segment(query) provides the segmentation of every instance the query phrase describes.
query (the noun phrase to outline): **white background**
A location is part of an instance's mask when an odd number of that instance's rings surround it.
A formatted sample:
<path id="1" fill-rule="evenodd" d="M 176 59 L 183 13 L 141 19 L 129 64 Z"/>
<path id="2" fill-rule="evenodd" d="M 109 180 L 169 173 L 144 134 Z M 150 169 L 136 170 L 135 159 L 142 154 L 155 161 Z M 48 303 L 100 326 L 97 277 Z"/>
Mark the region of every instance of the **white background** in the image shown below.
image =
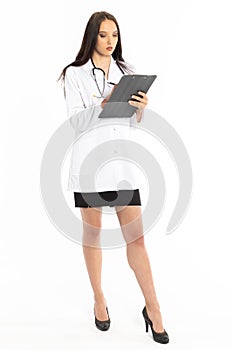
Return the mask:
<path id="1" fill-rule="evenodd" d="M 232 36 L 233 28 L 230 1 L 191 0 L 129 1 L 31 1 L 7 1 L 1 11 L 1 174 L 0 299 L 0 349 L 90 349 L 95 350 L 127 348 L 132 349 L 152 349 L 164 346 L 153 342 L 150 333 L 146 335 L 141 311 L 145 303 L 132 271 L 128 267 L 124 248 L 104 250 L 103 285 L 112 321 L 110 332 L 103 333 L 94 327 L 93 299 L 80 245 L 74 243 L 61 234 L 52 224 L 44 209 L 40 193 L 40 163 L 45 148 L 50 137 L 66 118 L 65 104 L 60 86 L 56 81 L 63 67 L 73 61 L 79 49 L 87 20 L 93 12 L 103 10 L 114 13 L 120 25 L 123 44 L 123 58 L 135 66 L 140 73 L 154 73 L 159 76 L 150 93 L 150 107 L 166 119 L 179 133 L 189 153 L 193 168 L 194 184 L 191 204 L 184 220 L 175 232 L 166 237 L 165 231 L 172 208 L 168 206 L 174 199 L 168 190 L 178 186 L 174 165 L 164 151 L 164 170 L 168 183 L 167 205 L 163 216 L 154 230 L 145 237 L 165 327 L 170 337 L 170 343 L 166 347 L 172 349 L 232 349 L 232 299 L 232 194 L 232 91 L 233 71 Z M 73 205 L 72 193 L 68 193 L 68 201 Z"/>

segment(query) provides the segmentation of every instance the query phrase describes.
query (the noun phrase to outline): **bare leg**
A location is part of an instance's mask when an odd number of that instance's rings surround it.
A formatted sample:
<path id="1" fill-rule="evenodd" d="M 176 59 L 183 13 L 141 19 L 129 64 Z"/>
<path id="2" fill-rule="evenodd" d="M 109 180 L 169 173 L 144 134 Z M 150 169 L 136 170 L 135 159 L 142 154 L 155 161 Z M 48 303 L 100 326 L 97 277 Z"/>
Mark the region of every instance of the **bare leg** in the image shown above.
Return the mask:
<path id="1" fill-rule="evenodd" d="M 95 303 L 94 308 L 97 319 L 101 321 L 107 320 L 108 316 L 106 310 L 106 303 L 102 289 L 101 284 L 102 257 L 102 251 L 100 247 L 100 241 L 101 223 L 102 213 L 101 209 L 93 208 L 80 208 L 81 213 L 83 221 L 83 251 L 87 269 L 89 276 L 90 282 L 93 290 Z"/>
<path id="2" fill-rule="evenodd" d="M 145 302 L 149 318 L 150 318 L 153 324 L 153 327 L 156 332 L 163 332 L 164 330 L 159 304 L 157 298 L 153 281 L 152 273 L 148 256 L 145 246 L 144 241 L 142 220 L 141 215 L 141 206 L 118 206 L 116 208 L 119 221 L 121 225 L 123 235 L 127 244 L 127 256 L 129 265 L 134 272 L 145 299 Z"/>

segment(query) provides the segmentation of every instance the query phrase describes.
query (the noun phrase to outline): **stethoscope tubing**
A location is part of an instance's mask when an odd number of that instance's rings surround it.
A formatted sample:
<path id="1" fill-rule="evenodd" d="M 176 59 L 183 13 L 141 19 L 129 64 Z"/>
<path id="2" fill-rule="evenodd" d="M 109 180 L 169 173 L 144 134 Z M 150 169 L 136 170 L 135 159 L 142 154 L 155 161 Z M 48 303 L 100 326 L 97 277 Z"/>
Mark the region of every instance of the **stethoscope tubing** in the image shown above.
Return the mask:
<path id="1" fill-rule="evenodd" d="M 93 65 L 92 72 L 95 83 L 100 95 L 101 96 L 96 96 L 95 94 L 95 97 L 100 98 L 106 98 L 104 97 L 105 85 L 105 73 L 103 69 L 96 67 L 94 63 L 92 58 L 91 57 L 91 61 Z M 96 78 L 95 70 L 100 70 L 103 74 L 103 88 L 102 93 L 99 87 L 99 85 Z M 118 66 L 119 68 L 124 75 L 125 73 L 121 68 L 118 64 Z M 115 83 L 109 82 L 108 83 L 108 84 L 113 85 L 115 85 Z"/>
<path id="2" fill-rule="evenodd" d="M 94 78 L 95 83 L 100 95 L 99 98 L 104 98 L 105 82 L 105 73 L 103 69 L 99 68 L 96 67 L 91 57 L 91 61 L 93 65 L 92 73 Z M 96 78 L 95 70 L 100 70 L 103 74 L 103 87 L 102 91 L 100 90 L 99 85 Z M 97 95 L 96 97 L 98 97 Z"/>

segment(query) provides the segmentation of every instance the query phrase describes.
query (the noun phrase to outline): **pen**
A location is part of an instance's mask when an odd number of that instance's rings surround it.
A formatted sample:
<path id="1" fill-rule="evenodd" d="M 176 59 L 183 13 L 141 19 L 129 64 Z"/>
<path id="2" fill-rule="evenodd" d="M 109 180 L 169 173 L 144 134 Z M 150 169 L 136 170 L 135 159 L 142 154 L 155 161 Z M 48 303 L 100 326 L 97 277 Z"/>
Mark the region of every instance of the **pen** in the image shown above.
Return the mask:
<path id="1" fill-rule="evenodd" d="M 108 82 L 108 84 L 115 85 L 116 85 L 116 84 L 112 82 Z"/>

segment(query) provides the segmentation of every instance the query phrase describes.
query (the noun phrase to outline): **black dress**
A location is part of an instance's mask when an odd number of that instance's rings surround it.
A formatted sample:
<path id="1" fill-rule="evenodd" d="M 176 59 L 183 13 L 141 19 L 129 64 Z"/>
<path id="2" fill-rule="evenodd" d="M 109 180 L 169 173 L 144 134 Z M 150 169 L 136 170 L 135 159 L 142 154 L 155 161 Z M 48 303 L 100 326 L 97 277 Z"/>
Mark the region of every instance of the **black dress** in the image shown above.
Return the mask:
<path id="1" fill-rule="evenodd" d="M 109 206 L 111 207 L 116 206 L 141 205 L 141 202 L 139 189 L 134 190 L 122 190 L 114 191 L 92 192 L 74 192 L 75 207 L 94 207 Z M 85 198 L 81 195 L 85 193 Z M 111 202 L 109 205 L 105 202 Z"/>

